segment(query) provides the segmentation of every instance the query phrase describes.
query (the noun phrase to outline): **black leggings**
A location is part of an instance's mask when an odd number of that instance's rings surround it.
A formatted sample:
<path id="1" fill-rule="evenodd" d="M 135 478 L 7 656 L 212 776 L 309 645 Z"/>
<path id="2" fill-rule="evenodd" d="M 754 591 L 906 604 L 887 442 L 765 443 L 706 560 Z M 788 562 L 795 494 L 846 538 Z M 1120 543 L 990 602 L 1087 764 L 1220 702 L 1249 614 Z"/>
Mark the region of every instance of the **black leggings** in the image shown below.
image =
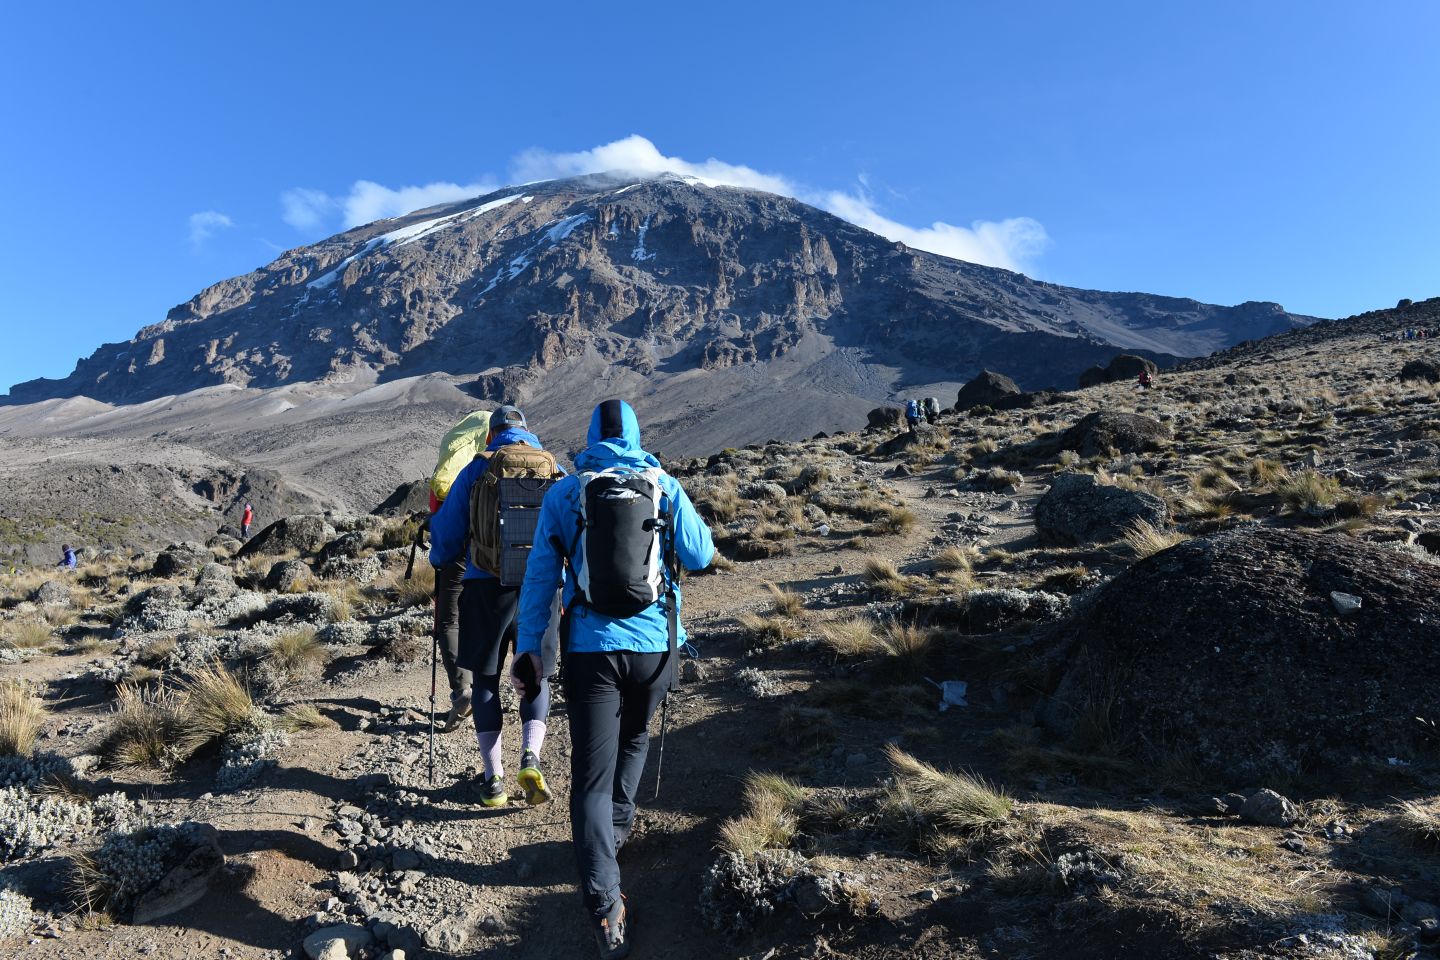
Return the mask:
<path id="1" fill-rule="evenodd" d="M 566 657 L 564 684 L 572 741 L 572 782 L 570 812 L 582 893 L 591 912 L 603 912 L 620 893 L 620 876 L 615 854 L 629 836 L 636 809 L 635 799 L 648 751 L 648 722 L 670 686 L 672 671 L 669 653 L 570 653 Z"/>
<path id="2" fill-rule="evenodd" d="M 494 578 L 465 579 L 460 599 L 459 626 L 459 666 L 473 672 L 473 714 L 476 730 L 482 733 L 502 730 L 502 713 L 499 692 L 505 661 L 516 644 L 516 618 L 520 588 L 503 586 Z M 520 702 L 521 721 L 547 720 L 550 701 L 550 683 L 542 676 L 540 692 L 534 700 Z M 558 617 L 552 617 L 551 628 L 542 644 L 542 651 L 546 653 L 555 649 Z"/>

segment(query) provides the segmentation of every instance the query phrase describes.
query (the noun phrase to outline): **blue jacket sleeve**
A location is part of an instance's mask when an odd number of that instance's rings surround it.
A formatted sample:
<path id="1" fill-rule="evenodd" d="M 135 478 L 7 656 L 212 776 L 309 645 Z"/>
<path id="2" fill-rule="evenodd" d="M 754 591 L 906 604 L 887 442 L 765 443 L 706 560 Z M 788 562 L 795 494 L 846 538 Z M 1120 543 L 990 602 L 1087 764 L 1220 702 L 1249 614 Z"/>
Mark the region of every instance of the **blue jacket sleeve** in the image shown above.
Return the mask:
<path id="1" fill-rule="evenodd" d="M 440 568 L 463 557 L 469 534 L 469 504 L 471 487 L 488 465 L 488 461 L 477 458 L 460 471 L 452 485 L 450 491 L 438 512 L 432 516 L 430 525 L 431 535 L 430 562 L 433 567 Z"/>
<path id="2" fill-rule="evenodd" d="M 695 571 L 707 568 L 713 559 L 714 547 L 711 533 L 708 526 L 693 505 L 678 481 L 671 477 L 674 521 L 675 525 L 675 546 L 679 561 L 687 570 Z"/>
<path id="3" fill-rule="evenodd" d="M 517 652 L 540 654 L 543 638 L 549 628 L 555 591 L 563 584 L 565 550 L 563 539 L 567 514 L 567 489 L 573 484 L 563 481 L 550 490 L 543 501 L 520 593 L 517 621 Z"/>

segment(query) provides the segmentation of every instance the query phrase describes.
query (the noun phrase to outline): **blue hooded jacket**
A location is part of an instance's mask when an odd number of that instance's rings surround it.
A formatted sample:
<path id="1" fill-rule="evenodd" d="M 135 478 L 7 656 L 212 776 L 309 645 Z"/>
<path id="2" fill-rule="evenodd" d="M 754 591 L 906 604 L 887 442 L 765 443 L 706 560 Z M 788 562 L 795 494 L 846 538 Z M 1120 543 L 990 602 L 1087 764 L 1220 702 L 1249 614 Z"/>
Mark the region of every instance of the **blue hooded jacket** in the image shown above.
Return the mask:
<path id="1" fill-rule="evenodd" d="M 579 522 L 582 479 L 571 475 L 559 482 L 545 495 L 521 593 L 517 649 L 521 653 L 540 653 L 542 639 L 550 623 L 552 591 L 564 580 L 563 605 L 570 614 L 569 652 L 578 653 L 613 652 L 659 653 L 668 650 L 668 619 L 663 599 L 633 617 L 611 618 L 582 605 L 575 605 L 576 577 L 564 578 L 564 561 L 579 562 L 569 555 Z M 632 408 L 621 401 L 621 437 L 602 438 L 600 406 L 593 412 L 587 436 L 588 448 L 574 459 L 578 471 L 591 472 L 624 465 L 638 470 L 660 466 L 658 460 L 641 448 L 639 425 Z M 665 508 L 673 513 L 676 552 L 679 562 L 689 571 L 706 568 L 715 554 L 711 534 L 677 480 L 665 473 L 660 479 Z M 684 628 L 681 624 L 679 642 L 685 643 Z M 680 590 L 674 587 L 678 604 Z"/>
<path id="2" fill-rule="evenodd" d="M 475 566 L 469 556 L 469 518 L 471 487 L 484 474 L 489 464 L 488 460 L 477 457 L 457 475 L 440 509 L 431 518 L 431 544 L 429 559 L 432 566 L 438 568 L 450 563 L 464 555 L 466 566 L 464 579 L 496 579 L 493 575 Z M 496 435 L 486 446 L 488 452 L 511 444 L 523 442 L 537 449 L 544 449 L 537 437 L 526 430 L 511 427 Z"/>

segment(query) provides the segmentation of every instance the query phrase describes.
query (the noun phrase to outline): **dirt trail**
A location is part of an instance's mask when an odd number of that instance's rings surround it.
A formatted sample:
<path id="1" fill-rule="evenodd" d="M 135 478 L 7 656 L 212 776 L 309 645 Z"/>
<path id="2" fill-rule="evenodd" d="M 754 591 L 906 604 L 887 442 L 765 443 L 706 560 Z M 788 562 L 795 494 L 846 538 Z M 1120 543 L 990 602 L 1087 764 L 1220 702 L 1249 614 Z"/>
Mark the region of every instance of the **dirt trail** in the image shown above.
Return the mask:
<path id="1" fill-rule="evenodd" d="M 220 828 L 229 867 L 221 888 L 194 907 L 151 925 L 72 932 L 25 947 L 27 958 L 150 956 L 167 960 L 213 955 L 241 958 L 290 955 L 308 930 L 301 921 L 324 906 L 342 847 L 332 825 L 338 804 L 364 804 L 359 776 L 381 772 L 424 801 L 406 814 L 444 853 L 422 869 L 436 902 L 416 908 L 440 921 L 455 915 L 471 931 L 460 956 L 546 958 L 590 955 L 594 945 L 575 887 L 569 824 L 569 730 L 563 699 L 553 713 L 543 759 L 556 797 L 548 807 L 486 810 L 477 803 L 475 772 L 479 759 L 471 726 L 437 737 L 435 781 L 429 784 L 425 755 L 429 665 L 427 657 L 397 667 L 368 665 L 298 692 L 339 724 L 335 729 L 298 734 L 257 788 L 236 795 L 212 794 L 212 773 L 202 762 L 169 782 L 116 774 L 117 786 L 142 789 L 169 814 L 207 821 Z M 931 537 L 951 513 L 989 512 L 1010 498 L 994 494 L 925 497 L 930 486 L 946 487 L 937 472 L 882 480 L 889 463 L 859 463 L 858 470 L 870 483 L 894 489 L 919 518 L 907 534 L 877 538 L 868 552 L 849 550 L 814 537 L 797 543 L 792 553 L 687 580 L 685 619 L 700 657 L 700 676 L 672 699 L 660 793 L 654 795 L 658 747 L 653 745 L 642 789 L 642 811 L 620 864 L 633 911 L 638 956 L 689 958 L 808 954 L 812 947 L 787 942 L 783 925 L 744 944 L 730 943 L 702 928 L 697 901 L 721 820 L 736 813 L 740 780 L 749 769 L 793 769 L 795 761 L 772 738 L 780 698 L 752 699 L 730 680 L 736 669 L 757 660 L 747 656 L 733 623 L 736 614 L 768 606 L 767 580 L 807 596 L 858 580 L 870 552 L 890 557 L 904 569 L 932 553 Z M 801 763 L 808 783 L 870 787 L 883 773 L 879 749 L 889 726 L 859 722 L 845 725 L 829 763 Z M 45 657 L 6 670 L 8 674 L 53 683 L 78 670 L 79 657 Z M 506 762 L 513 781 L 518 749 L 518 717 L 506 710 Z M 75 700 L 64 713 L 67 722 L 100 720 L 105 707 Z M 1021 535 L 1025 525 L 1020 514 L 1000 514 L 995 542 Z M 950 722 L 963 742 L 964 720 L 957 713 Z M 924 887 L 932 878 L 915 876 L 914 887 Z"/>

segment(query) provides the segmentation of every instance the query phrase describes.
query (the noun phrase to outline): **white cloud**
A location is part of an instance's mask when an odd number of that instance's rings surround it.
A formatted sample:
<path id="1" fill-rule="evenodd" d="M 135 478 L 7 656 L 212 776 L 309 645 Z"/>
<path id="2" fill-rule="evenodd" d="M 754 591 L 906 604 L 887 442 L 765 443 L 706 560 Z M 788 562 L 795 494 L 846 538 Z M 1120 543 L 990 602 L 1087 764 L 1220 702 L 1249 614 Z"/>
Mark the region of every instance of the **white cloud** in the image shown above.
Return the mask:
<path id="1" fill-rule="evenodd" d="M 667 172 L 696 177 L 712 185 L 730 185 L 789 196 L 821 208 L 883 236 L 915 248 L 973 262 L 1022 272 L 1033 263 L 1050 243 L 1043 225 L 1027 216 L 994 221 L 976 220 L 968 227 L 937 221 L 926 227 L 913 227 L 884 216 L 869 194 L 867 177 L 860 175 L 857 191 L 817 190 L 785 176 L 713 158 L 697 162 L 663 154 L 650 140 L 638 134 L 577 152 L 554 152 L 536 148 L 518 154 L 512 164 L 512 178 L 517 183 L 616 171 L 641 177 Z M 351 227 L 430 206 L 466 199 L 496 190 L 501 184 L 484 181 L 463 185 L 446 182 L 391 188 L 364 179 L 353 184 L 346 197 L 334 197 L 320 191 L 296 189 L 281 195 L 285 221 L 305 232 L 317 230 L 341 212 L 344 226 Z"/>
<path id="2" fill-rule="evenodd" d="M 379 219 L 398 216 L 427 207 L 471 198 L 495 191 L 501 184 L 483 181 L 463 185 L 447 182 L 436 182 L 420 186 L 407 186 L 394 189 L 369 181 L 362 180 L 355 183 L 343 203 L 345 226 L 351 227 L 372 222 Z"/>
<path id="3" fill-rule="evenodd" d="M 859 175 L 859 191 L 817 191 L 780 174 L 766 173 L 713 158 L 698 163 L 663 155 L 650 140 L 636 134 L 586 151 L 555 153 L 533 148 L 517 156 L 513 169 L 517 180 L 549 179 L 615 170 L 636 175 L 651 175 L 666 172 L 697 177 L 708 182 L 756 189 L 788 196 L 821 208 L 873 232 L 915 248 L 973 262 L 1023 272 L 1047 247 L 1049 238 L 1041 223 L 1025 216 L 1000 221 L 975 221 L 968 227 L 938 221 L 927 227 L 912 227 L 884 216 L 868 194 L 868 178 Z"/>
<path id="4" fill-rule="evenodd" d="M 294 188 L 281 194 L 282 212 L 282 219 L 288 224 L 301 231 L 318 230 L 338 207 L 337 202 L 324 191 L 304 188 Z"/>
<path id="5" fill-rule="evenodd" d="M 217 211 L 209 210 L 191 214 L 189 218 L 189 241 L 192 249 L 197 251 L 202 247 L 206 240 L 218 230 L 232 227 L 233 223 L 230 217 Z"/>

